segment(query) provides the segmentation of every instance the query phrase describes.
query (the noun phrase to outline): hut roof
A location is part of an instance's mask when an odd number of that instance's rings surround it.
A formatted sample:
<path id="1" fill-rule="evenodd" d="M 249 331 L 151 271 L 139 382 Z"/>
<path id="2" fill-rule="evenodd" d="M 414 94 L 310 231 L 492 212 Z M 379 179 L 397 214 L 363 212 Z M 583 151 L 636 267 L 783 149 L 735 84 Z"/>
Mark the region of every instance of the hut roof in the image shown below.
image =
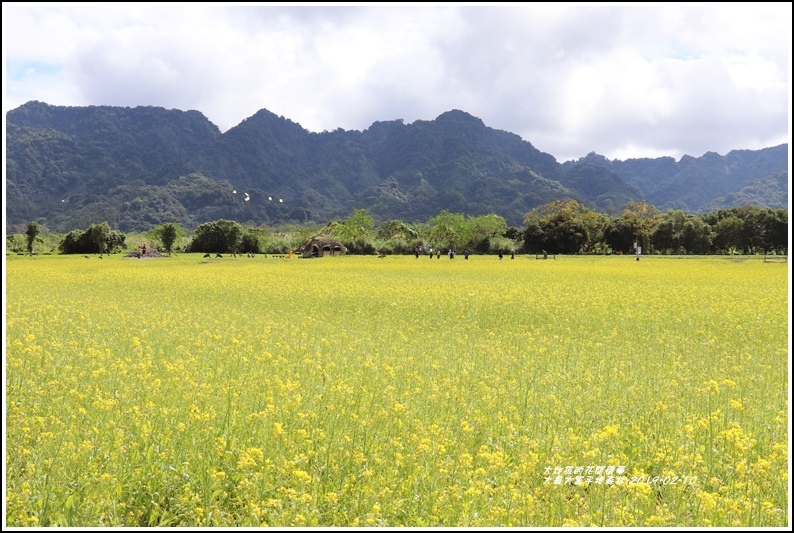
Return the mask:
<path id="1" fill-rule="evenodd" d="M 347 254 L 347 249 L 342 242 L 336 239 L 321 237 L 313 237 L 303 246 L 303 256 L 310 256 L 314 255 L 313 249 L 317 249 L 321 254 L 323 249 L 337 250 L 342 254 Z"/>

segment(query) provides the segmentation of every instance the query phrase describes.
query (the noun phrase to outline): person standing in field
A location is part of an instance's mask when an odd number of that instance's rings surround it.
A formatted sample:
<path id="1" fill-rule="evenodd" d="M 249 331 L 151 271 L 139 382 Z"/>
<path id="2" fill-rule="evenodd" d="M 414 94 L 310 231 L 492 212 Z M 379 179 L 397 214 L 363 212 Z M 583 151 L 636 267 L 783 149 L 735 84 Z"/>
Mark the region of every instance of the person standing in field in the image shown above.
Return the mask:
<path id="1" fill-rule="evenodd" d="M 503 259 L 503 253 L 501 249 L 500 249 L 498 253 L 498 257 L 500 261 L 501 260 Z"/>

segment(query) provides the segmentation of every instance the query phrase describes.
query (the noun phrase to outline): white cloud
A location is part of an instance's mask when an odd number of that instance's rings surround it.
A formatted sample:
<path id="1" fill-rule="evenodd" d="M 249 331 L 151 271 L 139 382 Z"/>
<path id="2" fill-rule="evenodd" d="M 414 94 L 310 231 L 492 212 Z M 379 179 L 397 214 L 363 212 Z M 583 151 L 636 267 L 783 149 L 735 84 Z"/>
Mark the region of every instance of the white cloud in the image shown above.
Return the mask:
<path id="1" fill-rule="evenodd" d="M 264 108 L 313 130 L 364 129 L 377 120 L 430 120 L 450 109 L 462 109 L 482 119 L 487 126 L 513 132 L 562 161 L 595 151 L 612 158 L 699 155 L 709 150 L 724 153 L 735 148 L 757 148 L 787 142 L 791 75 L 791 4 L 679 4 L 623 5 L 529 4 L 467 7 L 447 4 L 367 6 L 232 6 L 220 4 L 3 4 L 5 112 L 33 99 L 57 105 L 149 105 L 200 111 L 224 131 Z"/>

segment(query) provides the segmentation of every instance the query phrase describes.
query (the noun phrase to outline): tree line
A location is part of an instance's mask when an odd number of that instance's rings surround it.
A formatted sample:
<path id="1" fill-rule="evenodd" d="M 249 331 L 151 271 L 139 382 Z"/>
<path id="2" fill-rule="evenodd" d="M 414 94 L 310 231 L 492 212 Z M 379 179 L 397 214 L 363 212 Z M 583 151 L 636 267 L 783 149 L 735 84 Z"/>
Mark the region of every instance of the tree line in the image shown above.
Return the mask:
<path id="1" fill-rule="evenodd" d="M 177 252 L 263 254 L 286 254 L 296 250 L 311 237 L 338 238 L 352 254 L 412 254 L 420 249 L 439 248 L 483 254 L 512 250 L 518 253 L 593 254 L 632 253 L 637 245 L 646 254 L 788 254 L 788 210 L 744 206 L 695 215 L 676 210 L 662 212 L 645 202 L 628 203 L 620 216 L 609 216 L 589 208 L 574 200 L 549 202 L 525 214 L 522 228 L 508 226 L 504 218 L 495 214 L 472 216 L 445 210 L 425 222 L 411 223 L 400 220 L 388 220 L 377 225 L 367 209 L 356 210 L 348 218 L 332 221 L 323 226 L 311 224 L 274 227 L 258 227 L 224 219 L 204 223 L 189 231 L 176 222 L 161 224 L 135 238 L 168 254 Z M 110 228 L 106 222 L 60 236 L 51 235 L 36 222 L 30 222 L 25 234 L 7 235 L 7 252 L 35 254 L 42 249 L 65 254 L 117 253 L 128 249 L 127 235 Z"/>

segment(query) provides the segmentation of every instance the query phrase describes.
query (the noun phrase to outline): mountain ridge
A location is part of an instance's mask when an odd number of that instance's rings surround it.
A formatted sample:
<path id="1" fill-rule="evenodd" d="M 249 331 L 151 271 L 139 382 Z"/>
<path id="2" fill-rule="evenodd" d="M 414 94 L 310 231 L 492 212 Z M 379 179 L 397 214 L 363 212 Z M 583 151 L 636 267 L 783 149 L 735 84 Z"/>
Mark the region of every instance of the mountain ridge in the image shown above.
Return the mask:
<path id="1" fill-rule="evenodd" d="M 733 150 L 724 156 L 712 152 L 699 157 L 610 160 L 593 152 L 575 161 L 560 162 L 514 133 L 490 128 L 479 118 L 455 108 L 431 120 L 375 122 L 363 131 L 338 129 L 320 133 L 309 132 L 297 123 L 263 108 L 223 133 L 203 113 L 147 106 L 129 107 L 96 106 L 66 107 L 31 101 L 7 113 L 7 228 L 17 228 L 33 219 L 60 232 L 104 220 L 123 231 L 137 231 L 172 220 L 188 227 L 222 217 L 259 225 L 289 222 L 326 222 L 364 207 L 378 220 L 424 221 L 445 210 L 473 215 L 496 213 L 517 227 L 526 212 L 548 201 L 575 199 L 587 206 L 608 213 L 617 213 L 628 201 L 647 201 L 662 209 L 674 208 L 697 214 L 710 206 L 742 201 L 779 209 L 780 198 L 787 198 L 788 149 L 786 144 L 759 150 Z"/>

